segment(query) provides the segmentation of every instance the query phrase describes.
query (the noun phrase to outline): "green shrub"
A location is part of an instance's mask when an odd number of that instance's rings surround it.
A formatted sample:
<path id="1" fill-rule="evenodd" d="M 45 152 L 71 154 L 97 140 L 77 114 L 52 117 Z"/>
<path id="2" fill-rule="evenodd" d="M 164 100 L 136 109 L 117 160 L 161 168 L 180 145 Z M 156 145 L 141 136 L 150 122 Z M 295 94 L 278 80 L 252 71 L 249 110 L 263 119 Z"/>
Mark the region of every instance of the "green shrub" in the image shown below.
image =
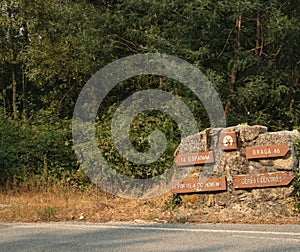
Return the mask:
<path id="1" fill-rule="evenodd" d="M 97 123 L 96 134 L 100 150 L 108 163 L 108 164 L 120 174 L 137 179 L 141 179 L 152 178 L 160 175 L 173 166 L 173 155 L 175 150 L 180 142 L 180 133 L 176 124 L 171 117 L 157 111 L 151 111 L 139 114 L 131 124 L 129 138 L 136 151 L 142 153 L 148 151 L 150 147 L 149 136 L 154 130 L 161 130 L 167 138 L 168 142 L 165 150 L 158 160 L 150 164 L 136 164 L 125 159 L 116 149 L 112 140 L 111 131 L 110 126 L 111 124 L 110 117 Z"/>
<path id="2" fill-rule="evenodd" d="M 182 199 L 179 194 L 174 194 L 170 196 L 165 202 L 165 209 L 171 211 L 172 211 L 181 206 L 182 204 Z"/>
<path id="3" fill-rule="evenodd" d="M 293 181 L 293 185 L 295 189 L 295 196 L 296 200 L 295 207 L 297 211 L 300 211 L 300 171 L 299 171 L 295 173 L 295 177 Z M 300 139 L 296 139 L 294 144 L 296 152 L 299 161 L 300 159 Z"/>
<path id="4" fill-rule="evenodd" d="M 21 184 L 27 183 L 29 188 L 33 186 L 33 177 L 38 180 L 46 186 L 63 178 L 65 173 L 69 171 L 76 170 L 78 166 L 76 161 L 75 154 L 72 148 L 71 127 L 69 121 L 60 120 L 56 120 L 52 118 L 42 117 L 37 117 L 26 122 L 20 122 L 16 123 L 10 118 L 6 116 L 0 111 L 0 125 L 1 129 L 0 136 L 0 185 L 10 184 L 17 186 Z"/>
<path id="5" fill-rule="evenodd" d="M 48 207 L 45 207 L 43 211 L 37 211 L 37 216 L 38 216 L 40 220 L 45 221 L 53 220 L 57 218 L 56 217 L 57 209 L 54 207 L 46 206 Z"/>

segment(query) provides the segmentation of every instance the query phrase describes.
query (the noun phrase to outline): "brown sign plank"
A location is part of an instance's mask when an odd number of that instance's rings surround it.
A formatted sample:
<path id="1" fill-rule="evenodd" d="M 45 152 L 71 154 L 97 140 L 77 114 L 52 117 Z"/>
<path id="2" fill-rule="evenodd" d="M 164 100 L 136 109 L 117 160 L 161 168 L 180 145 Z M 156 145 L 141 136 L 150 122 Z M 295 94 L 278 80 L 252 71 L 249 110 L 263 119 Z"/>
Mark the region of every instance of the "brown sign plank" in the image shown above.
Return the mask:
<path id="1" fill-rule="evenodd" d="M 208 151 L 206 152 L 191 153 L 185 154 L 177 155 L 174 160 L 177 166 L 186 166 L 190 165 L 199 164 L 213 163 L 214 161 L 214 155 L 213 151 Z"/>
<path id="2" fill-rule="evenodd" d="M 221 134 L 221 146 L 223 150 L 237 150 L 237 140 L 236 133 L 234 132 L 226 132 Z"/>
<path id="3" fill-rule="evenodd" d="M 239 175 L 233 176 L 233 184 L 235 189 L 246 188 L 251 188 L 268 187 L 272 187 L 276 186 L 287 185 L 292 181 L 294 177 L 290 174 L 287 172 L 274 172 L 272 173 L 266 173 L 255 175 Z"/>
<path id="4" fill-rule="evenodd" d="M 282 157 L 286 155 L 289 150 L 289 148 L 287 145 L 283 144 L 279 144 L 275 145 L 271 145 L 259 146 L 246 147 L 246 158 L 249 159 L 265 158 L 278 157 Z"/>
<path id="5" fill-rule="evenodd" d="M 210 178 L 190 179 L 184 179 L 183 181 L 177 180 L 173 181 L 171 184 L 171 192 L 176 193 L 183 193 L 200 192 L 221 191 L 225 191 L 227 186 L 226 185 L 226 180 L 225 176 L 221 176 L 223 177 Z"/>

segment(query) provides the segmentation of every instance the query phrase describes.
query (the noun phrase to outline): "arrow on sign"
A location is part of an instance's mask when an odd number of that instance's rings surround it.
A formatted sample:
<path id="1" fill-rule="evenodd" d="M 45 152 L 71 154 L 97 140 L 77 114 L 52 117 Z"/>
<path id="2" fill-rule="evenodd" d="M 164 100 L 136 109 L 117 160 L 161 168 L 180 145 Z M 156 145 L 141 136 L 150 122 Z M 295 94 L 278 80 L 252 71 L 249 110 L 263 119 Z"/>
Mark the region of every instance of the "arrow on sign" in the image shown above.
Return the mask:
<path id="1" fill-rule="evenodd" d="M 279 144 L 275 145 L 271 145 L 259 146 L 246 147 L 246 158 L 248 159 L 267 158 L 278 157 L 282 157 L 286 155 L 289 150 L 289 148 L 287 145 L 283 144 Z"/>
<path id="2" fill-rule="evenodd" d="M 226 180 L 225 176 L 220 176 L 222 177 L 209 178 L 189 179 L 184 179 L 183 181 L 177 180 L 175 180 L 171 182 L 171 192 L 176 193 L 187 193 L 196 192 L 194 193 L 200 192 L 221 191 L 225 191 L 227 186 L 226 184 Z"/>
<path id="3" fill-rule="evenodd" d="M 177 155 L 174 160 L 177 166 L 186 166 L 200 164 L 213 163 L 214 161 L 214 155 L 213 151 L 209 151 L 205 152 L 192 153 Z"/>
<path id="4" fill-rule="evenodd" d="M 277 186 L 287 185 L 293 180 L 294 176 L 293 176 L 287 172 L 275 172 L 271 173 L 266 173 L 254 175 L 239 175 L 233 176 L 234 189 L 247 188 L 272 187 Z"/>

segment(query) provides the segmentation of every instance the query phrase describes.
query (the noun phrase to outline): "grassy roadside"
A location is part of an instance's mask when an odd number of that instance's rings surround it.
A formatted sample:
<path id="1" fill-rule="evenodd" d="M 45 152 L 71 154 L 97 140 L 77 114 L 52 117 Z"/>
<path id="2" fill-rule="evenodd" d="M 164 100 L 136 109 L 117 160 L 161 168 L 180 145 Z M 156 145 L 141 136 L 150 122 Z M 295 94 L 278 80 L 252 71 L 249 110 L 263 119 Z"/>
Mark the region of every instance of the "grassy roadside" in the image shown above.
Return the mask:
<path id="1" fill-rule="evenodd" d="M 53 186 L 52 188 L 38 192 L 33 190 L 29 191 L 12 191 L 0 193 L 0 222 L 16 222 L 61 221 L 86 221 L 97 222 L 120 221 L 132 221 L 136 219 L 142 219 L 146 221 L 150 221 L 162 219 L 166 217 L 166 212 L 165 203 L 167 195 L 149 200 L 132 200 L 116 197 L 103 192 L 97 188 L 90 188 L 83 191 L 72 188 L 65 188 L 57 186 Z"/>
<path id="2" fill-rule="evenodd" d="M 39 191 L 33 190 L 26 190 L 20 191 L 12 190 L 0 193 L 0 222 L 34 222 L 67 221 L 98 222 L 104 223 L 112 221 L 149 222 L 178 222 L 183 223 L 187 222 L 204 223 L 238 223 L 273 224 L 283 224 L 287 223 L 300 224 L 300 215 L 296 215 L 291 217 L 257 216 L 256 217 L 243 215 L 229 214 L 226 216 L 219 215 L 217 211 L 209 211 L 200 207 L 192 207 L 185 204 L 181 205 L 177 204 L 172 194 L 166 194 L 156 198 L 137 200 L 126 199 L 110 195 L 101 191 L 100 189 L 92 187 L 82 191 L 78 189 L 70 188 L 66 188 L 58 185 L 50 188 Z"/>
<path id="3" fill-rule="evenodd" d="M 0 190 L 0 222 L 12 222 L 67 221 L 105 222 L 114 221 L 131 221 L 142 220 L 148 222 L 172 222 L 223 223 L 257 223 L 262 224 L 273 223 L 277 224 L 292 223 L 300 224 L 300 174 L 298 173 L 293 183 L 295 190 L 295 212 L 294 216 L 287 217 L 277 216 L 252 216 L 240 215 L 228 212 L 226 216 L 219 214 L 218 209 L 209 209 L 202 206 L 198 206 L 186 204 L 180 204 L 180 200 L 170 193 L 155 198 L 138 200 L 120 198 L 109 194 L 102 191 L 98 188 L 91 185 L 83 175 L 75 178 L 74 183 L 67 179 L 59 181 L 53 181 L 50 176 L 32 177 L 25 183 L 8 185 Z M 300 159 L 300 140 L 295 146 Z"/>

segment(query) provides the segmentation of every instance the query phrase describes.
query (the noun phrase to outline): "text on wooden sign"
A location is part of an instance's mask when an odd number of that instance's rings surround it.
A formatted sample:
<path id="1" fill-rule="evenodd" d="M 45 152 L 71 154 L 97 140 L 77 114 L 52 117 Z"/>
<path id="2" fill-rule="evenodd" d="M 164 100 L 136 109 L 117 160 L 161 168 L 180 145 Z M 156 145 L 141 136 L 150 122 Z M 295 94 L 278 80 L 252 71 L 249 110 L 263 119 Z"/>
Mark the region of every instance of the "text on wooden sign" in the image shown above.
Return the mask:
<path id="1" fill-rule="evenodd" d="M 183 181 L 177 180 L 173 181 L 171 184 L 171 192 L 176 193 L 184 193 L 199 192 L 220 191 L 225 191 L 227 187 L 226 184 L 226 180 L 225 176 L 221 176 L 223 177 L 211 178 L 190 179 L 184 179 Z"/>
<path id="2" fill-rule="evenodd" d="M 259 146 L 246 147 L 246 158 L 249 159 L 265 158 L 278 157 L 282 157 L 286 155 L 289 150 L 289 148 L 287 145 L 283 144 L 279 144 L 275 145 L 271 145 Z"/>
<path id="3" fill-rule="evenodd" d="M 213 163 L 214 161 L 214 155 L 213 151 L 208 151 L 206 152 L 191 153 L 185 154 L 177 155 L 174 160 L 177 166 L 186 166 L 190 165 L 199 164 Z"/>
<path id="4" fill-rule="evenodd" d="M 239 175 L 233 176 L 233 181 L 234 187 L 235 189 L 244 188 L 249 188 L 268 187 L 286 185 L 287 185 L 292 181 L 294 177 L 287 172 L 275 172 L 271 173 L 266 173 L 254 175 Z"/>

